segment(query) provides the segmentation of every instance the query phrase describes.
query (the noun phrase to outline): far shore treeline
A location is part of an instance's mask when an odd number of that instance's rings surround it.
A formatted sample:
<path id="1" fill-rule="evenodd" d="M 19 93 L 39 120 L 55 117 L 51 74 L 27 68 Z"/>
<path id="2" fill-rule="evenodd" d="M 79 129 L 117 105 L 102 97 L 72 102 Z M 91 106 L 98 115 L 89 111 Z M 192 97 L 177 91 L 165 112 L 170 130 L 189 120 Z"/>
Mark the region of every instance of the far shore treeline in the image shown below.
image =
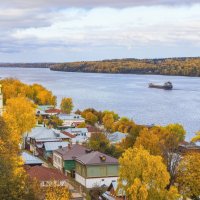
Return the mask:
<path id="1" fill-rule="evenodd" d="M 139 74 L 166 75 L 183 76 L 187 76 L 200 77 L 200 57 L 185 57 L 183 58 L 173 58 L 151 59 L 136 59 L 132 58 L 122 59 L 117 59 L 98 61 L 87 61 L 77 62 L 55 63 L 0 63 L 0 67 L 11 67 L 44 68 L 49 68 L 54 71 L 78 72 L 93 73 L 111 73 L 116 74 L 114 73 L 129 74 Z"/>

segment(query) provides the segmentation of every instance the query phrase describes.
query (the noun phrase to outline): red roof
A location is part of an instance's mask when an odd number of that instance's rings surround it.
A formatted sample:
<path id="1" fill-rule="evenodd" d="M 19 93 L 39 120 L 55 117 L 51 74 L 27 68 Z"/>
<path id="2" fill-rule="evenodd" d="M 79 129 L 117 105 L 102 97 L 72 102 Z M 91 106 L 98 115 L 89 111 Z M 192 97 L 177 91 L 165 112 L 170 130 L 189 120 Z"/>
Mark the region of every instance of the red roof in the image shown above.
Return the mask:
<path id="1" fill-rule="evenodd" d="M 61 131 L 63 134 L 71 138 L 75 138 L 76 136 L 71 134 L 71 133 L 65 131 Z"/>
<path id="2" fill-rule="evenodd" d="M 39 181 L 50 181 L 54 180 L 59 181 L 65 180 L 68 178 L 58 170 L 56 169 L 48 168 L 41 166 L 33 166 L 35 167 L 26 168 L 26 170 L 29 176 L 34 179 L 35 178 Z"/>
<path id="3" fill-rule="evenodd" d="M 49 109 L 44 112 L 48 113 L 61 113 L 61 110 L 59 109 Z"/>

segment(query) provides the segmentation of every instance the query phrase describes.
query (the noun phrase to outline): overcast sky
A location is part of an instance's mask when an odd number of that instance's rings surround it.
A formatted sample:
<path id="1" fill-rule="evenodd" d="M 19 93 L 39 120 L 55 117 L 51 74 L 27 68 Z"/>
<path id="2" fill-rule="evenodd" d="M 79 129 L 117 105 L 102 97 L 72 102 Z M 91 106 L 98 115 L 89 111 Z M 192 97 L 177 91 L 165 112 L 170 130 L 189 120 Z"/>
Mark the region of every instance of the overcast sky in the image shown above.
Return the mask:
<path id="1" fill-rule="evenodd" d="M 118 58 L 149 58 L 172 57 L 195 56 L 200 56 L 200 0 L 0 0 L 0 62 L 62 62 L 86 60 L 96 60 Z"/>

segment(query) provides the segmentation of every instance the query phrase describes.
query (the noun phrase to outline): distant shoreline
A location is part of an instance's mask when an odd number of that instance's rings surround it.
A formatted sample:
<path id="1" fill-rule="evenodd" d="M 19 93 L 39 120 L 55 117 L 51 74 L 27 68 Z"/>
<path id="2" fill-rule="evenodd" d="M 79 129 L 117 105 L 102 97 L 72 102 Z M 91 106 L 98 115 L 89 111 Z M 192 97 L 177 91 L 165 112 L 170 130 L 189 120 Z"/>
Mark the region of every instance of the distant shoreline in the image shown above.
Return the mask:
<path id="1" fill-rule="evenodd" d="M 183 58 L 172 58 L 150 59 L 136 59 L 132 58 L 122 59 L 117 59 L 97 61 L 87 61 L 77 62 L 55 63 L 0 63 L 0 67 L 23 68 L 48 68 L 53 71 L 69 72 L 90 73 L 116 74 L 125 74 L 148 75 L 162 75 L 181 76 L 196 77 L 200 77 L 200 57 L 188 57 Z"/>

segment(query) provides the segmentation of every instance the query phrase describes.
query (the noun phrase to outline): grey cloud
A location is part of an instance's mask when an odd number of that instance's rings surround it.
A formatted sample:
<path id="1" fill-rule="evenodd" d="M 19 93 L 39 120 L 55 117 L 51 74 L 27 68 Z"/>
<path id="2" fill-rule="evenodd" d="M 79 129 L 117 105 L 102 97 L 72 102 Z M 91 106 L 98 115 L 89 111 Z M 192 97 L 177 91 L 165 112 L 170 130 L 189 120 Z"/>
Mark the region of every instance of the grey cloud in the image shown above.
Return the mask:
<path id="1" fill-rule="evenodd" d="M 24 0 L 8 0 L 10 1 L 5 1 L 0 3 L 0 6 L 6 8 L 10 7 L 29 8 L 36 8 L 53 9 L 67 7 L 81 7 L 85 8 L 100 7 L 123 7 L 138 6 L 142 6 L 163 5 L 182 5 L 186 4 L 188 5 L 196 3 L 200 3 L 199 0 L 122 0 L 72 0 Z"/>

